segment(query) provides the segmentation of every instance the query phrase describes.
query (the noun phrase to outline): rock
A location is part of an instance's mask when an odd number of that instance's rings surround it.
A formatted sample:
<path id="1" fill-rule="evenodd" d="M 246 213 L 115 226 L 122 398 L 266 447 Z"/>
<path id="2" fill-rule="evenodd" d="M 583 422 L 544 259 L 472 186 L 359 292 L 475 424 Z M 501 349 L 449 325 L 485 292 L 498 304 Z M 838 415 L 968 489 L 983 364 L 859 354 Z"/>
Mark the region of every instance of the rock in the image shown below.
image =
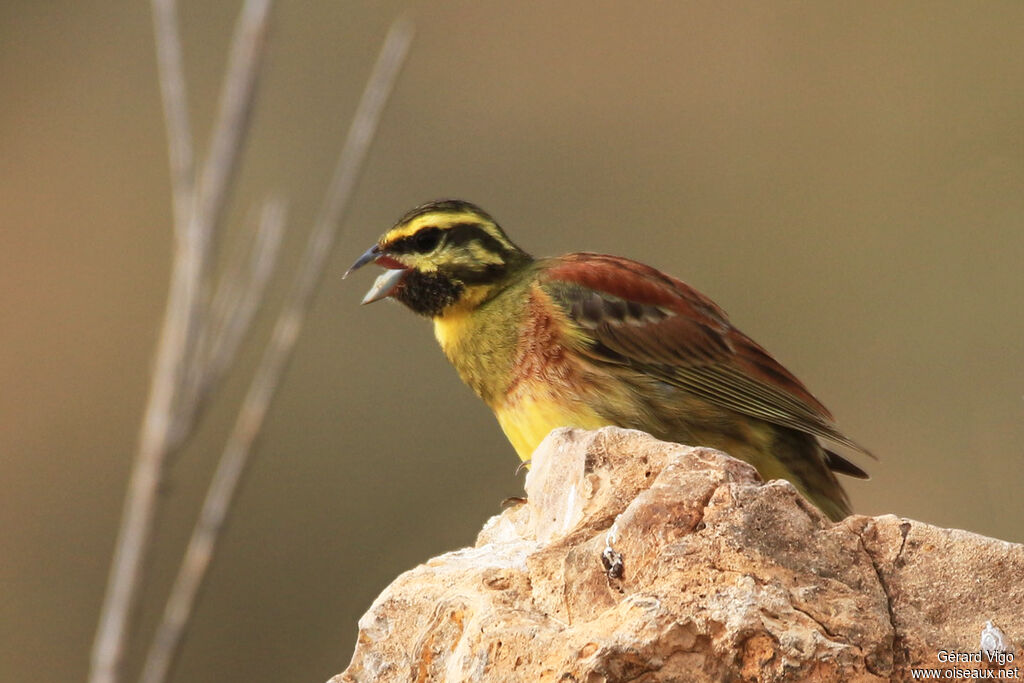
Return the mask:
<path id="1" fill-rule="evenodd" d="M 894 517 L 853 517 L 833 524 L 784 481 L 761 482 L 753 468 L 718 451 L 661 442 L 641 432 L 606 427 L 595 432 L 556 429 L 535 452 L 526 483 L 528 501 L 487 521 L 474 547 L 447 553 L 401 575 L 381 594 L 360 621 L 357 645 L 350 666 L 331 683 L 396 681 L 576 681 L 581 683 L 725 680 L 887 681 L 909 679 L 911 668 L 993 669 L 993 663 L 941 661 L 939 652 L 979 654 L 979 640 L 988 621 L 1012 642 L 1024 633 L 1024 546 Z M 1024 654 L 1010 642 L 1002 669 L 1017 668 Z"/>

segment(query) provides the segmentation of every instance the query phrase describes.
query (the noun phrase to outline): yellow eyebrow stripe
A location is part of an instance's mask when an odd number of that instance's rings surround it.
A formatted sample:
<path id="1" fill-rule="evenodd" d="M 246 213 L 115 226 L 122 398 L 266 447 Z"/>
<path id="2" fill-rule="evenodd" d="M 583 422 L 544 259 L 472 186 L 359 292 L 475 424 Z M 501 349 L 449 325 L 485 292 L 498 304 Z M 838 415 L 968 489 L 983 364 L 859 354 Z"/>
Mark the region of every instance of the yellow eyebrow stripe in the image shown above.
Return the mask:
<path id="1" fill-rule="evenodd" d="M 405 224 L 395 227 L 386 235 L 384 245 L 389 244 L 395 241 L 411 235 L 426 227 L 436 227 L 443 230 L 462 223 L 481 223 L 481 216 L 470 212 L 460 212 L 458 213 L 430 213 L 420 216 Z"/>

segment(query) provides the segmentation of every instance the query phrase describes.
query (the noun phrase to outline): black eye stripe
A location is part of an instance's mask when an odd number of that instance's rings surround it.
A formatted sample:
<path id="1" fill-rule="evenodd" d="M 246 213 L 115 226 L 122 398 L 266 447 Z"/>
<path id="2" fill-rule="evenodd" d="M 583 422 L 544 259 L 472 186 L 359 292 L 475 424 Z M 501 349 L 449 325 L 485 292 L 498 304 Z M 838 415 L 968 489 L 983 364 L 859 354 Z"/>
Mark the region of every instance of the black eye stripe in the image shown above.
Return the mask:
<path id="1" fill-rule="evenodd" d="M 503 256 L 508 251 L 504 245 L 477 223 L 460 223 L 450 227 L 448 231 L 448 240 L 451 245 L 463 245 L 472 242 L 476 242 L 489 252 Z"/>
<path id="2" fill-rule="evenodd" d="M 506 247 L 477 223 L 467 223 L 448 226 L 445 230 L 435 226 L 424 227 L 413 234 L 400 238 L 387 247 L 388 251 L 401 254 L 410 253 L 428 253 L 434 250 L 443 238 L 447 239 L 448 243 L 454 246 L 463 246 L 472 242 L 476 242 L 492 253 L 503 255 L 508 251 Z"/>
<path id="3" fill-rule="evenodd" d="M 441 237 L 441 229 L 434 227 L 419 231 L 411 237 L 417 251 L 424 252 L 432 251 L 439 244 Z"/>
<path id="4" fill-rule="evenodd" d="M 396 241 L 387 247 L 387 251 L 400 254 L 405 253 L 427 253 L 436 248 L 440 241 L 442 236 L 442 229 L 435 227 L 428 227 L 418 231 L 411 235 L 402 238 Z"/>

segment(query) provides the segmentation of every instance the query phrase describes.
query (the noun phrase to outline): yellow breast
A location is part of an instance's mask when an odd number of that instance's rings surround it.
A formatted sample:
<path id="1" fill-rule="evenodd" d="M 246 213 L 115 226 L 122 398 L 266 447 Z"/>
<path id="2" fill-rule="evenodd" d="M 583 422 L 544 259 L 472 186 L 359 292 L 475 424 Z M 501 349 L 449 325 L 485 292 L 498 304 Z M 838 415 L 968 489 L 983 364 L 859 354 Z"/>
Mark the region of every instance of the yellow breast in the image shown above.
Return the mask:
<path id="1" fill-rule="evenodd" d="M 498 422 L 520 458 L 525 461 L 529 460 L 534 450 L 552 429 L 560 427 L 577 427 L 585 429 L 594 429 L 611 424 L 607 419 L 603 418 L 585 405 L 559 400 L 551 396 L 542 396 L 537 398 L 524 397 L 494 409 Z"/>
<path id="2" fill-rule="evenodd" d="M 487 286 L 475 286 L 467 289 L 457 303 L 447 308 L 442 315 L 434 318 L 434 330 L 436 339 L 449 358 L 456 352 L 454 348 L 469 341 L 480 333 L 475 330 L 481 326 L 480 316 L 475 314 L 481 301 L 487 297 L 491 288 Z"/>
<path id="3" fill-rule="evenodd" d="M 506 293 L 496 306 L 476 307 L 480 294 L 471 290 L 465 300 L 471 304 L 453 307 L 434 319 L 434 333 L 441 347 L 462 378 L 492 409 L 502 429 L 521 459 L 528 461 L 535 449 L 551 430 L 560 427 L 597 428 L 615 423 L 602 415 L 599 408 L 618 393 L 614 387 L 584 369 L 585 362 L 568 348 L 573 332 L 547 295 L 534 286 L 525 285 Z"/>
<path id="4" fill-rule="evenodd" d="M 443 317 L 434 318 L 434 331 L 435 337 L 444 352 L 450 357 L 458 343 L 467 336 L 466 333 L 472 323 L 469 313 L 458 311 Z"/>

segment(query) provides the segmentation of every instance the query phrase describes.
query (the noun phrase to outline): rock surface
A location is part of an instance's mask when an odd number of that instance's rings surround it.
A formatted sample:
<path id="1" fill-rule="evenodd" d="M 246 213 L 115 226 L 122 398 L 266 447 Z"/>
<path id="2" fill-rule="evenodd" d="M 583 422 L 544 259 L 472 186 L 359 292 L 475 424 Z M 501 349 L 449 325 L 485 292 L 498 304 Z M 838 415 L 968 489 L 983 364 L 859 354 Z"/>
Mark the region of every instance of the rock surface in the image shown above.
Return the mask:
<path id="1" fill-rule="evenodd" d="M 599 431 L 555 430 L 537 450 L 525 482 L 529 501 L 488 520 L 474 547 L 444 554 L 398 577 L 363 616 L 352 662 L 332 683 L 384 681 L 637 681 L 763 680 L 874 681 L 910 679 L 912 668 L 1005 669 L 1020 669 L 1024 654 L 1012 641 L 1024 641 L 1024 546 L 890 516 L 849 518 L 832 524 L 785 481 L 761 482 L 753 468 L 716 450 L 660 442 L 640 432 L 605 427 Z M 1009 660 L 1001 667 L 988 662 L 942 662 L 938 652 L 976 653 L 987 620 L 1005 633 Z"/>

